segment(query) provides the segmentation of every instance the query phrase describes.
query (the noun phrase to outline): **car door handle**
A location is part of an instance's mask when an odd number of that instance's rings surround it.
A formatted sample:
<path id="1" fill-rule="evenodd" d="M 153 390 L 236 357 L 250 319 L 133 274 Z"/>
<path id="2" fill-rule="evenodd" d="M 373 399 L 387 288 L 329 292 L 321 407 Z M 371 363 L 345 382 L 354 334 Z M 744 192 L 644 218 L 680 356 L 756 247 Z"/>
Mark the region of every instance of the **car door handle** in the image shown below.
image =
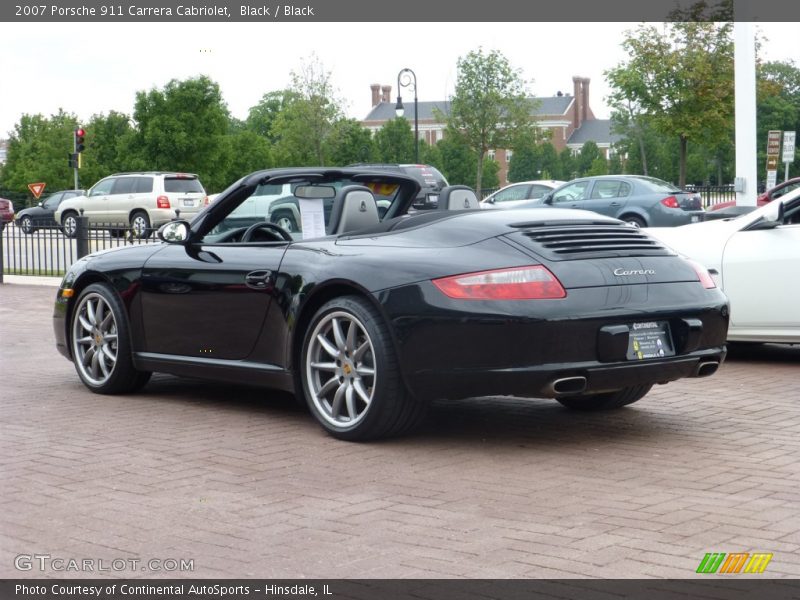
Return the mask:
<path id="1" fill-rule="evenodd" d="M 254 289 L 266 289 L 270 283 L 272 275 L 272 271 L 268 270 L 259 270 L 248 273 L 245 278 L 246 285 Z"/>
<path id="2" fill-rule="evenodd" d="M 621 203 L 619 202 L 611 202 L 608 206 L 615 207 L 621 206 Z"/>

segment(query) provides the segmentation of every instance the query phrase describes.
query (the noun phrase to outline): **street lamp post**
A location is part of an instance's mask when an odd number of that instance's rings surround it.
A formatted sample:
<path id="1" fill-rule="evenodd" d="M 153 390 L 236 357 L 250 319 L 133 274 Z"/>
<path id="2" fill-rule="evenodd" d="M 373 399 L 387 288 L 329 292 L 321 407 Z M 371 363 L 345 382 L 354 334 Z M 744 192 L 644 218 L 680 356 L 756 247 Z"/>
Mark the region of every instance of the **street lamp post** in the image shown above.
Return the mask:
<path id="1" fill-rule="evenodd" d="M 415 73 L 410 68 L 404 68 L 398 74 L 398 92 L 397 103 L 395 109 L 397 117 L 403 116 L 404 112 L 404 108 L 401 95 L 401 88 L 406 87 L 413 86 L 414 96 L 414 124 L 415 146 L 415 162 L 419 163 L 418 107 L 417 88 L 417 81 Z"/>

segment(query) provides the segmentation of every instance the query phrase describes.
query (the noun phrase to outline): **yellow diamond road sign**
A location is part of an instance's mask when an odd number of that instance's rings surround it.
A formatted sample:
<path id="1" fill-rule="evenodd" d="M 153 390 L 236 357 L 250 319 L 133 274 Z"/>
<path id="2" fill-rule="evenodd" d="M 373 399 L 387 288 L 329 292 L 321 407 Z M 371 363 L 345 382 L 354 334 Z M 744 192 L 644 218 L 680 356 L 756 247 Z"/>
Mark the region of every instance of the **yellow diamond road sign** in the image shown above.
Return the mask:
<path id="1" fill-rule="evenodd" d="M 36 199 L 40 198 L 45 188 L 46 184 L 47 183 L 42 182 L 38 183 L 32 183 L 27 186 L 30 191 Z"/>

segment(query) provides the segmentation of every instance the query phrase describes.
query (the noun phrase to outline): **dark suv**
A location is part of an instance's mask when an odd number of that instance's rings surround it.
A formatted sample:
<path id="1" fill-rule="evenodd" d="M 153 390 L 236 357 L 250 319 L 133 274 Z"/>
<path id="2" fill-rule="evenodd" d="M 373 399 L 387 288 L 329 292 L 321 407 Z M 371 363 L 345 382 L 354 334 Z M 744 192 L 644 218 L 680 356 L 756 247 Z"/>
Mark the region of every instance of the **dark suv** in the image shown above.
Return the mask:
<path id="1" fill-rule="evenodd" d="M 449 184 L 443 174 L 433 166 L 420 164 L 357 163 L 347 166 L 379 170 L 385 170 L 402 173 L 412 177 L 419 182 L 421 189 L 413 205 L 413 209 L 422 210 L 436 208 L 438 204 L 438 193 Z"/>

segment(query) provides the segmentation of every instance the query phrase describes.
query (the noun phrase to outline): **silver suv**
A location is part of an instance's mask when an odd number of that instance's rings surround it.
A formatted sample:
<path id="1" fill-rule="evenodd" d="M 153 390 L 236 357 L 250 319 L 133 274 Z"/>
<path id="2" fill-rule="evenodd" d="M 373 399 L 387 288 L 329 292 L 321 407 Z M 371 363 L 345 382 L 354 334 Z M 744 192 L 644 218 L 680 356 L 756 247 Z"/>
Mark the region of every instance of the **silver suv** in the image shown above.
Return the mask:
<path id="1" fill-rule="evenodd" d="M 97 182 L 85 195 L 63 201 L 55 212 L 55 220 L 63 229 L 68 238 L 76 235 L 77 219 L 81 211 L 88 218 L 90 226 L 105 225 L 131 229 L 135 237 L 147 238 L 154 229 L 176 217 L 176 210 L 180 211 L 180 217 L 190 219 L 208 203 L 208 198 L 197 176 L 193 174 L 158 172 L 118 173 Z"/>

